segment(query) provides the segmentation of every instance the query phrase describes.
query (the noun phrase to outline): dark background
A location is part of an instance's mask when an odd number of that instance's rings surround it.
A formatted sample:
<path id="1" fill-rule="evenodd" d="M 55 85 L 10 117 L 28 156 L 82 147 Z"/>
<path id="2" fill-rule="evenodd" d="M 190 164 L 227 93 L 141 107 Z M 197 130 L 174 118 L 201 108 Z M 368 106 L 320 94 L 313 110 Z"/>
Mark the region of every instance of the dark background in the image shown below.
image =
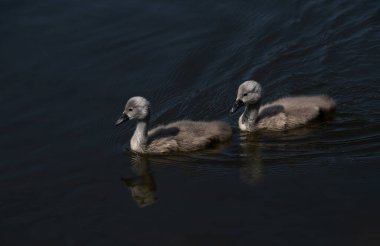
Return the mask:
<path id="1" fill-rule="evenodd" d="M 380 52 L 380 1 L 279 1 L 198 1 L 60 0 L 0 0 L 0 7 L 0 228 L 0 245 L 293 245 L 380 245 L 380 116 L 379 112 Z M 218 119 L 230 123 L 234 129 L 234 137 L 223 150 L 142 159 L 122 150 L 127 146 L 135 125 L 133 121 L 117 128 L 114 124 L 129 96 L 144 95 L 153 105 L 152 125 L 183 119 Z M 255 79 L 263 85 L 265 102 L 287 95 L 324 93 L 334 97 L 338 106 L 334 120 L 311 125 L 305 128 L 281 133 L 243 134 L 238 131 L 237 115 L 229 116 L 238 85 L 246 79 Z M 132 197 L 132 190 L 148 200 L 148 206 L 140 207 L 141 200 Z"/>

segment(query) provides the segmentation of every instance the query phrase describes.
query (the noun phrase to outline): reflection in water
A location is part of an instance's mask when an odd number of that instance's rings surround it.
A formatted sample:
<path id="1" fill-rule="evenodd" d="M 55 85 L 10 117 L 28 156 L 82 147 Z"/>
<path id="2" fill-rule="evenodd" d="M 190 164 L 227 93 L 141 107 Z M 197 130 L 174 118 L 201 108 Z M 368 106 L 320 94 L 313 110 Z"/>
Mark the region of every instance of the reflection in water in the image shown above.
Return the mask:
<path id="1" fill-rule="evenodd" d="M 302 157 L 302 154 L 310 152 L 310 148 L 314 148 L 312 143 L 310 140 L 314 131 L 313 125 L 311 124 L 307 127 L 294 129 L 287 131 L 262 131 L 253 133 L 243 132 L 240 133 L 240 144 L 243 151 L 246 163 L 241 170 L 241 177 L 243 181 L 249 184 L 255 184 L 261 181 L 263 177 L 263 172 L 264 166 L 263 155 L 266 164 L 272 163 L 277 163 L 285 157 L 293 156 L 293 158 L 298 158 Z M 271 152 L 270 156 L 262 154 L 268 151 Z"/>
<path id="2" fill-rule="evenodd" d="M 122 181 L 130 188 L 133 199 L 135 200 L 140 207 L 144 207 L 155 203 L 157 199 L 156 194 L 156 185 L 153 176 L 152 172 L 151 172 L 148 158 L 145 156 L 141 156 L 136 154 L 132 156 L 132 167 L 133 171 L 138 175 L 133 177 L 127 178 L 122 178 Z"/>
<path id="3" fill-rule="evenodd" d="M 243 150 L 245 157 L 246 163 L 240 170 L 241 174 L 241 178 L 245 183 L 250 184 L 255 184 L 259 182 L 262 178 L 263 172 L 263 168 L 261 152 L 261 148 L 257 134 L 251 133 L 246 133 L 242 132 L 240 135 L 240 144 Z"/>

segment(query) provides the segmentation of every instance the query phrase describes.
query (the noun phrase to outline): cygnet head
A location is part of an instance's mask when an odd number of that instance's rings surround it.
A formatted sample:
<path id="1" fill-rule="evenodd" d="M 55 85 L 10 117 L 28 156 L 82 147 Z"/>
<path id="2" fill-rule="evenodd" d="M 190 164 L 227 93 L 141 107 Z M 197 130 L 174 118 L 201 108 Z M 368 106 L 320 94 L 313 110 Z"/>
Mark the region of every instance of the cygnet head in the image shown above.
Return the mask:
<path id="1" fill-rule="evenodd" d="M 150 112 L 150 105 L 149 101 L 142 97 L 138 96 L 129 99 L 122 114 L 118 120 L 116 121 L 115 125 L 118 125 L 128 120 L 134 119 L 141 120 L 148 119 Z"/>
<path id="2" fill-rule="evenodd" d="M 241 106 L 245 105 L 254 104 L 260 101 L 261 97 L 262 90 L 261 85 L 257 82 L 253 80 L 249 80 L 244 82 L 239 86 L 236 100 L 230 112 L 233 113 L 237 111 Z"/>

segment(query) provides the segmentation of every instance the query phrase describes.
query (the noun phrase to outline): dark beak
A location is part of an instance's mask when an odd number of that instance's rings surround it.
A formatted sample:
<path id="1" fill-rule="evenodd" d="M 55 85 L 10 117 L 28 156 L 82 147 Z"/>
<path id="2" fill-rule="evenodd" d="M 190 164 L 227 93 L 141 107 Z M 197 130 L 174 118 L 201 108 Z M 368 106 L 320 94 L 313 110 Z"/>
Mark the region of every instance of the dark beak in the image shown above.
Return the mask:
<path id="1" fill-rule="evenodd" d="M 124 122 L 129 120 L 129 118 L 124 112 L 116 122 L 115 124 L 116 126 L 119 125 Z"/>
<path id="2" fill-rule="evenodd" d="M 230 111 L 231 114 L 236 112 L 238 109 L 244 105 L 243 101 L 239 99 L 238 101 L 237 99 Z"/>

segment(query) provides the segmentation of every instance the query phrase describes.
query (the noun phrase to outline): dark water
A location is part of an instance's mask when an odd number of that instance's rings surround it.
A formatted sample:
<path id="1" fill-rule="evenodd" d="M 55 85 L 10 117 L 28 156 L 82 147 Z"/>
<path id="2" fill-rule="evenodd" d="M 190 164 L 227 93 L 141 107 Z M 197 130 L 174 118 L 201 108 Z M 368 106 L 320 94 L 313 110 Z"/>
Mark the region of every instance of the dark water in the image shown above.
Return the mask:
<path id="1" fill-rule="evenodd" d="M 97 0 L 93 1 L 1 0 L 0 5 L 0 80 L 1 128 L 0 145 L 0 245 L 380 245 L 380 88 L 380 1 L 159 1 Z M 131 122 L 117 129 L 114 124 L 128 98 L 137 95 L 148 97 L 153 105 L 152 125 L 184 118 L 225 120 L 234 127 L 234 138 L 223 150 L 212 150 L 194 154 L 142 158 L 122 151 L 128 144 L 135 125 Z M 338 107 L 334 120 L 283 133 L 246 135 L 237 130 L 237 115 L 229 116 L 228 112 L 234 100 L 237 86 L 248 78 L 262 82 L 265 102 L 287 95 L 325 93 L 336 99 Z"/>

